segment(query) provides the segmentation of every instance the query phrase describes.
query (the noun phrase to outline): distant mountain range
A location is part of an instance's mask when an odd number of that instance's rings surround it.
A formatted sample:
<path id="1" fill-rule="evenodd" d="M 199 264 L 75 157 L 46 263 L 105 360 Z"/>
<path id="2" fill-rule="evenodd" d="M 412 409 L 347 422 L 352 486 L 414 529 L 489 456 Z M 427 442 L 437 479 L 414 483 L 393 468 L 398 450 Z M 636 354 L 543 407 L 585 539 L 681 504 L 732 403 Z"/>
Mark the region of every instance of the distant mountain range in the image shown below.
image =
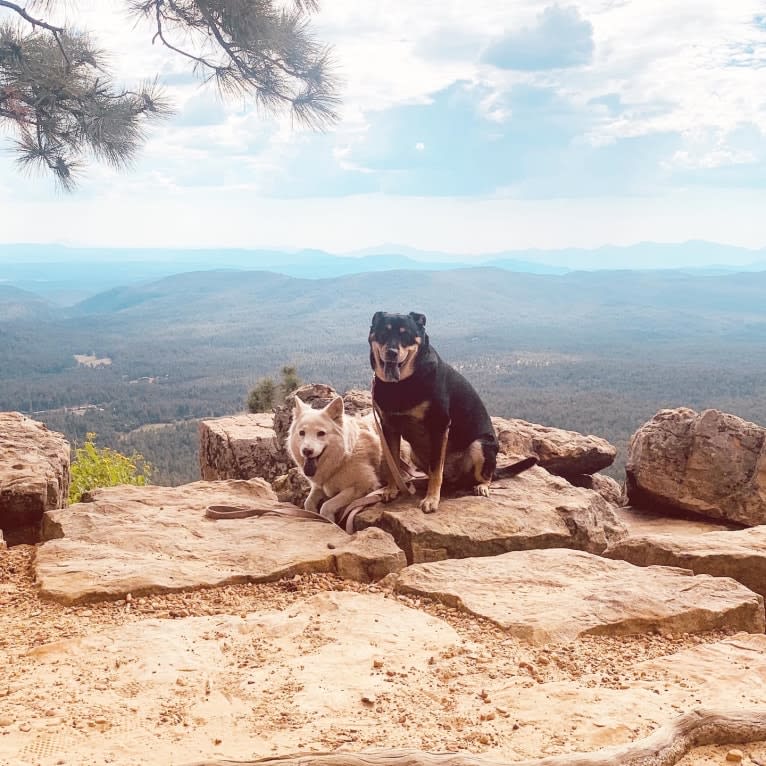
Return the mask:
<path id="1" fill-rule="evenodd" d="M 286 364 L 295 365 L 304 380 L 330 383 L 339 390 L 370 385 L 367 333 L 374 310 L 424 312 L 433 345 L 477 386 L 492 412 L 606 437 L 623 451 L 634 430 L 663 406 L 715 407 L 766 424 L 763 381 L 766 377 L 766 271 L 708 276 L 680 271 L 578 271 L 557 275 L 520 273 L 491 267 L 357 273 L 324 279 L 298 278 L 268 271 L 216 269 L 199 270 L 109 288 L 69 306 L 56 306 L 32 292 L 0 286 L 0 409 L 30 412 L 74 440 L 93 430 L 113 448 L 126 448 L 120 439 L 144 424 L 220 416 L 242 410 L 248 392 L 261 376 L 274 376 Z M 194 430 L 179 430 L 176 442 L 140 443 L 140 450 L 152 463 L 188 453 Z M 111 365 L 92 368 L 77 364 L 83 354 L 112 360 Z M 184 481 L 197 477 L 197 461 L 189 456 Z"/>
<path id="2" fill-rule="evenodd" d="M 466 255 L 421 250 L 393 244 L 337 255 L 320 250 L 282 251 L 278 250 L 210 249 L 189 250 L 155 249 L 81 248 L 55 245 L 0 245 L 0 286 L 14 287 L 31 292 L 61 306 L 73 305 L 89 297 L 114 288 L 138 284 L 183 272 L 226 269 L 268 271 L 299 278 L 314 279 L 396 270 L 419 271 L 440 271 L 466 268 L 491 267 L 524 274 L 564 275 L 573 271 L 630 270 L 677 270 L 704 275 L 760 271 L 766 271 L 766 249 L 754 250 L 706 242 L 688 242 L 679 244 L 642 243 L 625 247 L 611 246 L 595 249 L 519 250 L 479 255 Z"/>

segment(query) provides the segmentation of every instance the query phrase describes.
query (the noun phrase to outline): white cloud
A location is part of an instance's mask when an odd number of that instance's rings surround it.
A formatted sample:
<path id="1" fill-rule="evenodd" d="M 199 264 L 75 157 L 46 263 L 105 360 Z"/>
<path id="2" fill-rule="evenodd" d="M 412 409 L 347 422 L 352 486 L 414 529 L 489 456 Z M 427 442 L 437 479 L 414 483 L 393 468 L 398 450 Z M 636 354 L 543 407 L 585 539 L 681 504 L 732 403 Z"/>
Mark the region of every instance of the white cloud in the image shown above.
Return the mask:
<path id="1" fill-rule="evenodd" d="M 217 103 L 211 92 L 188 80 L 188 63 L 151 41 L 151 25 L 135 28 L 126 19 L 121 0 L 75 0 L 66 14 L 90 27 L 103 47 L 115 51 L 112 60 L 117 76 L 130 86 L 159 72 L 170 78 L 168 89 L 183 110 L 176 120 L 155 127 L 136 168 L 124 175 L 94 164 L 80 191 L 70 198 L 54 193 L 46 177 L 31 181 L 17 176 L 9 154 L 0 156 L 0 240 L 11 241 L 45 236 L 52 240 L 90 237 L 93 243 L 250 245 L 281 244 L 354 248 L 396 238 L 418 246 L 480 250 L 551 244 L 599 244 L 647 239 L 708 238 L 751 245 L 766 244 L 761 209 L 754 204 L 756 192 L 736 192 L 737 172 L 763 160 L 766 131 L 766 27 L 752 22 L 763 9 L 762 0 L 646 0 L 620 3 L 609 0 L 562 0 L 593 27 L 593 59 L 582 66 L 552 71 L 506 72 L 480 62 L 480 52 L 501 35 L 535 27 L 543 11 L 556 3 L 545 0 L 473 0 L 470 4 L 425 0 L 382 0 L 373 4 L 349 0 L 327 0 L 315 21 L 317 36 L 334 44 L 344 82 L 343 122 L 327 137 L 316 137 L 282 119 L 268 119 L 243 103 Z M 698 193 L 667 187 L 644 190 L 645 198 L 539 201 L 355 197 L 327 200 L 267 200 L 258 195 L 296 159 L 317 152 L 317 162 L 304 172 L 372 172 L 353 160 L 353 150 L 384 110 L 410 103 L 426 103 L 457 80 L 479 83 L 487 89 L 481 112 L 499 132 L 515 118 L 503 96 L 514 84 L 550 88 L 560 99 L 592 114 L 578 139 L 587 147 L 610 147 L 625 139 L 672 134 L 681 142 L 660 162 L 660 175 L 733 169 L 725 188 L 707 187 Z M 419 130 L 407 144 L 424 160 L 434 152 L 435 142 Z M 211 204 L 226 225 L 209 226 Z M 710 209 L 710 216 L 695 211 L 691 201 Z M 126 221 L 145 220 L 145 226 L 126 225 Z M 290 219 L 301 220 L 301 227 L 285 225 Z M 362 223 L 350 225 L 356 210 Z M 322 177 L 313 185 L 322 193 Z"/>

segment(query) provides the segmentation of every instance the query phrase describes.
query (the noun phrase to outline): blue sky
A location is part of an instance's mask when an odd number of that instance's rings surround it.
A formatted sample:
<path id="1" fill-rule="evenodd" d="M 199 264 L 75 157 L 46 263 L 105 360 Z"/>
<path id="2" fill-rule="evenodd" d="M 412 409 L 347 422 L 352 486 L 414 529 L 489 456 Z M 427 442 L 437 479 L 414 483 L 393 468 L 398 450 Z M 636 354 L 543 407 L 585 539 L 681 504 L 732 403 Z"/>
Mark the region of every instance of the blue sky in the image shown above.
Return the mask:
<path id="1" fill-rule="evenodd" d="M 447 4 L 433 0 L 327 1 L 315 21 L 316 33 L 333 45 L 344 81 L 342 121 L 323 135 L 294 127 L 288 119 L 264 116 L 244 102 L 226 103 L 185 75 L 185 63 L 148 42 L 152 34 L 126 25 L 117 0 L 81 0 L 76 4 L 102 44 L 113 49 L 116 74 L 129 85 L 160 71 L 179 109 L 175 117 L 154 130 L 135 168 L 121 174 L 95 164 L 75 195 L 61 196 L 47 178 L 17 176 L 9 153 L 0 153 L 0 240 L 123 246 L 319 247 L 339 252 L 392 241 L 426 249 L 476 253 L 528 247 L 594 247 L 605 244 L 705 239 L 756 248 L 766 246 L 766 9 L 763 0 L 585 0 L 569 3 L 487 0 Z"/>

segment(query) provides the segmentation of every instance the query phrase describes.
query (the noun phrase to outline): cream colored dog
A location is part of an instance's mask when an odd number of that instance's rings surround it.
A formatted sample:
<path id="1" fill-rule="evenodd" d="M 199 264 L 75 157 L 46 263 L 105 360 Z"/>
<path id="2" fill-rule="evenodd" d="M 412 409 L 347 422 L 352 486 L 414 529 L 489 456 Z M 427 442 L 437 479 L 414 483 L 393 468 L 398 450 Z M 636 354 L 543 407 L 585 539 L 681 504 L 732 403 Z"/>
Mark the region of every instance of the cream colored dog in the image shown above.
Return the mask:
<path id="1" fill-rule="evenodd" d="M 381 444 L 371 416 L 361 418 L 345 415 L 342 397 L 338 396 L 322 409 L 314 409 L 296 396 L 293 416 L 288 435 L 288 447 L 292 458 L 310 482 L 311 490 L 304 504 L 306 510 L 317 512 L 334 522 L 337 513 L 353 502 L 380 487 Z"/>

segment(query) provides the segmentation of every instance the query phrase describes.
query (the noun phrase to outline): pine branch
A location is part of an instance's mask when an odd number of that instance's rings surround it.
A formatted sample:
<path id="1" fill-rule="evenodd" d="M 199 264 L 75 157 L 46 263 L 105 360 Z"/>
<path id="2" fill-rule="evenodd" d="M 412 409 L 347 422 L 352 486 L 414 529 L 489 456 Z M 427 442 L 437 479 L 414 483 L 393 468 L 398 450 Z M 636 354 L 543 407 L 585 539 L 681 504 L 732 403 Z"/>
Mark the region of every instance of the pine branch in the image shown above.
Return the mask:
<path id="1" fill-rule="evenodd" d="M 29 15 L 26 9 L 8 0 L 0 0 L 0 7 L 6 7 L 20 15 L 24 20 L 31 24 L 33 28 L 38 27 L 45 29 L 55 34 L 63 34 L 65 30 L 61 27 L 54 26 L 40 19 L 37 19 Z"/>

